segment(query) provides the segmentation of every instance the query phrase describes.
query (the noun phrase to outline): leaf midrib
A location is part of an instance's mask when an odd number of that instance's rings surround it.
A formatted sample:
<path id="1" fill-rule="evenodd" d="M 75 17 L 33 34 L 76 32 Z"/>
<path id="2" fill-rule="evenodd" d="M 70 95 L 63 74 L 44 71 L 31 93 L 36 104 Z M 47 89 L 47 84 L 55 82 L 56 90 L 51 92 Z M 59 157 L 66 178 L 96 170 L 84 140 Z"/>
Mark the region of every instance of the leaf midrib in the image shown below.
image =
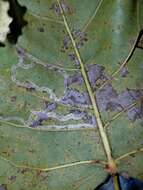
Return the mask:
<path id="1" fill-rule="evenodd" d="M 112 154 L 109 142 L 105 131 L 104 128 L 102 120 L 100 114 L 97 104 L 95 96 L 92 90 L 92 88 L 89 81 L 84 64 L 82 61 L 79 51 L 76 46 L 76 43 L 74 39 L 70 30 L 70 28 L 67 21 L 64 11 L 61 4 L 59 0 L 57 0 L 57 3 L 60 9 L 61 15 L 63 19 L 65 26 L 65 27 L 70 38 L 77 58 L 79 62 L 81 70 L 81 73 L 83 77 L 86 87 L 87 90 L 93 107 L 94 115 L 96 119 L 98 128 L 105 152 L 107 157 L 109 169 L 110 167 L 112 171 L 110 172 L 116 173 L 117 171 L 116 165 L 112 156 Z"/>

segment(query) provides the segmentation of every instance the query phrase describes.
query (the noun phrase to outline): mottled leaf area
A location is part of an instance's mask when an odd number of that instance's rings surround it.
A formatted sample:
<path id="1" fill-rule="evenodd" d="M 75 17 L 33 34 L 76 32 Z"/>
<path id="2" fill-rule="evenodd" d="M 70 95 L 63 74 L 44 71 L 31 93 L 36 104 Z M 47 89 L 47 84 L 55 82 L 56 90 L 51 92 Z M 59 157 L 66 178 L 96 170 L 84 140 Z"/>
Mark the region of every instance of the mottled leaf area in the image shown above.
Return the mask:
<path id="1" fill-rule="evenodd" d="M 105 179 L 108 174 L 108 169 L 106 165 L 106 157 L 97 127 L 96 119 L 94 115 L 92 105 L 81 72 L 79 62 L 69 36 L 66 30 L 57 1 L 53 0 L 18 0 L 19 5 L 28 8 L 24 18 L 27 24 L 23 29 L 16 45 L 11 45 L 7 42 L 6 46 L 0 48 L 0 160 L 0 188 L 14 190 L 23 190 L 27 189 L 34 190 L 92 190 L 98 186 Z M 142 12 L 143 4 L 142 0 L 137 1 L 131 0 L 124 1 L 110 0 L 105 1 L 101 0 L 61 0 L 60 2 L 62 7 L 75 43 L 85 67 L 90 84 L 95 95 L 105 129 L 112 149 L 112 153 L 118 167 L 119 174 L 126 172 L 128 176 L 134 177 L 143 180 L 143 138 L 143 126 L 142 122 L 143 116 L 143 49 L 138 47 L 141 42 L 142 38 L 138 38 L 143 25 L 143 16 Z M 108 183 L 112 189 L 112 176 Z M 103 184 L 103 189 L 108 189 L 108 184 Z M 124 179 L 121 175 L 120 179 L 123 183 Z M 124 182 L 125 189 L 130 189 L 125 186 L 126 182 Z"/>

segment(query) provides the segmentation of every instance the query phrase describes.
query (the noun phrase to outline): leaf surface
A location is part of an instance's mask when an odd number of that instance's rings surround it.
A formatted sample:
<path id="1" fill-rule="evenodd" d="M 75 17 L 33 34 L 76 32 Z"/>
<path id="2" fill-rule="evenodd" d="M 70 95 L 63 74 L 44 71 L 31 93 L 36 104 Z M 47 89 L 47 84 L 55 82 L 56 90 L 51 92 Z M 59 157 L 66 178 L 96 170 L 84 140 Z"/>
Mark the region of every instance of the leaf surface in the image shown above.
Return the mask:
<path id="1" fill-rule="evenodd" d="M 68 189 L 76 190 L 93 189 L 103 181 L 107 174 L 106 166 L 107 162 L 102 142 L 98 130 L 96 119 L 93 112 L 93 108 L 81 72 L 78 59 L 75 53 L 75 49 L 68 34 L 58 5 L 56 1 L 46 0 L 35 1 L 19 0 L 19 4 L 28 8 L 24 19 L 29 23 L 23 28 L 23 33 L 19 39 L 17 45 L 14 47 L 10 45 L 0 49 L 0 100 L 1 104 L 0 109 L 0 138 L 1 142 L 0 147 L 0 156 L 1 154 L 0 167 L 2 168 L 0 172 L 1 184 L 6 184 L 8 188 L 13 190 L 31 188 L 29 189 L 70 190 Z M 114 1 L 108 0 L 108 2 L 95 0 L 87 1 L 89 0 L 66 0 L 61 2 L 69 27 L 84 65 L 90 85 L 96 98 L 98 106 L 112 151 L 112 155 L 117 163 L 118 172 L 126 172 L 131 176 L 137 177 L 143 180 L 143 165 L 142 161 L 143 157 L 142 138 L 143 133 L 142 122 L 143 114 L 142 105 L 143 89 L 142 82 L 143 62 L 142 49 L 135 48 L 139 33 L 142 26 L 142 13 L 141 11 L 142 1 Z"/>

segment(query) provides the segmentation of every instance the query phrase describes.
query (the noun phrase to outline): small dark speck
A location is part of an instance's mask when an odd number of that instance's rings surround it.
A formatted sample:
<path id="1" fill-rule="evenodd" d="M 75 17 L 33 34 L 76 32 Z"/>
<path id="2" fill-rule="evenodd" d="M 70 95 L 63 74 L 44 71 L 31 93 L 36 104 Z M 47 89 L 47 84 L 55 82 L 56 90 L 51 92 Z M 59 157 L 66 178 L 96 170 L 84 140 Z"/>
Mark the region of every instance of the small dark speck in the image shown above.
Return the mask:
<path id="1" fill-rule="evenodd" d="M 29 149 L 28 151 L 29 153 L 33 153 L 36 152 L 32 149 Z"/>
<path id="2" fill-rule="evenodd" d="M 53 25 L 51 25 L 51 28 L 55 28 L 55 26 Z"/>
<path id="3" fill-rule="evenodd" d="M 133 155 L 130 156 L 134 158 L 135 156 L 135 155 L 134 153 Z"/>
<path id="4" fill-rule="evenodd" d="M 18 171 L 22 174 L 25 174 L 28 170 L 29 169 L 22 169 Z M 0 188 L 0 190 L 1 190 L 1 189 Z"/>
<path id="5" fill-rule="evenodd" d="M 44 32 L 44 28 L 42 27 L 38 28 L 37 28 L 39 32 Z"/>
<path id="6" fill-rule="evenodd" d="M 9 179 L 11 181 L 15 181 L 16 177 L 17 176 L 10 176 Z"/>
<path id="7" fill-rule="evenodd" d="M 78 145 L 82 144 L 80 143 L 82 142 L 78 142 Z"/>
<path id="8" fill-rule="evenodd" d="M 12 96 L 11 98 L 11 102 L 15 102 L 17 98 L 16 96 Z"/>
<path id="9" fill-rule="evenodd" d="M 35 91 L 35 88 L 33 87 L 29 88 L 26 88 L 27 91 L 31 92 Z"/>
<path id="10" fill-rule="evenodd" d="M 65 50 L 61 49 L 60 51 L 61 53 L 65 53 Z"/>

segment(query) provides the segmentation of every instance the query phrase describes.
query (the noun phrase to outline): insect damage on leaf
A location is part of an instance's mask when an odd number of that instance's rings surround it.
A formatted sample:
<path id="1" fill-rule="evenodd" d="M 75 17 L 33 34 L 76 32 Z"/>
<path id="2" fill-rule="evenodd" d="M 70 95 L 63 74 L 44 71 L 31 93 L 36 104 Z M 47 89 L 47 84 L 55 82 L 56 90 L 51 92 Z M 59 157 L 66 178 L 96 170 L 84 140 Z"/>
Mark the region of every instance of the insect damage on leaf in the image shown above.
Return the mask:
<path id="1" fill-rule="evenodd" d="M 7 35 L 9 31 L 9 24 L 10 24 L 12 20 L 13 19 L 8 16 L 9 4 L 9 3 L 5 1 L 0 1 L 0 43 L 4 43 Z"/>
<path id="2" fill-rule="evenodd" d="M 94 124 L 96 127 L 96 120 L 92 113 L 89 113 L 89 109 L 91 108 L 91 102 L 88 94 L 84 87 L 84 80 L 78 68 L 76 72 L 72 74 L 54 67 L 50 67 L 46 65 L 41 66 L 47 70 L 54 71 L 55 74 L 61 73 L 63 77 L 63 86 L 64 91 L 61 96 L 57 99 L 57 95 L 53 89 L 49 86 L 45 87 L 39 86 L 35 82 L 28 80 L 29 76 L 27 76 L 26 80 L 22 81 L 17 78 L 18 74 L 21 69 L 24 71 L 34 68 L 40 62 L 32 57 L 26 58 L 29 55 L 22 48 L 18 48 L 17 50 L 19 57 L 19 64 L 14 66 L 12 70 L 12 79 L 17 85 L 27 89 L 30 91 L 34 90 L 49 93 L 53 100 L 45 108 L 45 106 L 40 110 L 32 111 L 32 118 L 30 114 L 27 124 L 31 127 L 38 127 L 39 125 L 43 125 L 43 123 L 49 124 L 51 121 L 56 122 L 58 121 L 64 124 L 68 121 L 78 121 L 78 125 L 79 123 L 81 124 L 74 127 L 78 128 L 80 126 L 89 127 L 93 128 Z M 94 64 L 86 66 L 86 70 L 88 75 L 90 84 L 91 84 L 93 89 L 96 93 L 97 103 L 99 107 L 100 111 L 121 112 L 123 111 L 126 116 L 128 116 L 129 120 L 133 122 L 143 117 L 142 101 L 143 91 L 139 89 L 126 89 L 120 93 L 113 87 L 111 82 L 100 89 L 100 87 L 109 77 L 105 71 L 104 67 L 97 64 Z M 54 105 L 61 105 L 69 107 L 65 113 L 61 114 L 58 110 L 58 106 Z M 32 63 L 26 65 L 25 60 L 29 59 L 28 60 Z M 133 105 L 131 109 L 127 109 L 137 101 L 138 103 L 137 105 Z M 125 112 L 122 110 L 126 110 Z"/>
<path id="3" fill-rule="evenodd" d="M 19 167 L 17 178 L 13 183 L 9 182 L 8 186 L 12 187 L 19 181 L 19 175 L 22 174 L 20 188 L 32 188 L 42 189 L 46 188 L 55 190 L 60 189 L 70 190 L 77 189 L 81 190 L 86 189 L 93 189 L 103 181 L 107 172 L 111 173 L 113 167 L 108 167 L 106 162 L 103 166 L 105 168 L 99 168 L 94 165 L 77 167 L 73 167 L 73 161 L 83 164 L 82 160 L 94 159 L 99 161 L 105 160 L 102 144 L 98 134 L 96 117 L 94 116 L 91 101 L 84 83 L 84 78 L 81 73 L 80 68 L 80 56 L 84 64 L 87 77 L 93 91 L 93 95 L 97 100 L 97 104 L 103 120 L 103 126 L 108 135 L 115 160 L 119 166 L 119 170 L 131 171 L 130 176 L 142 177 L 141 169 L 142 163 L 134 167 L 134 161 L 137 162 L 141 160 L 139 153 L 142 149 L 137 149 L 142 143 L 140 120 L 143 118 L 143 108 L 142 103 L 143 89 L 138 86 L 130 84 L 129 81 L 136 83 L 130 76 L 137 69 L 141 70 L 139 57 L 133 61 L 128 57 L 132 57 L 132 46 L 137 34 L 136 25 L 136 19 L 132 11 L 131 7 L 135 7 L 131 1 L 106 2 L 97 0 L 83 0 L 74 1 L 66 0 L 58 0 L 64 12 L 62 13 L 55 0 L 51 1 L 39 0 L 18 0 L 19 5 L 27 7 L 26 19 L 29 24 L 24 28 L 23 33 L 17 43 L 17 61 L 15 61 L 6 68 L 11 67 L 10 78 L 12 85 L 10 85 L 10 90 L 4 91 L 2 99 L 7 100 L 8 96 L 4 97 L 5 95 L 10 94 L 10 100 L 5 106 L 2 101 L 1 118 L 4 125 L 17 126 L 14 124 L 20 123 L 20 127 L 24 125 L 23 129 L 15 129 L 8 127 L 7 131 L 1 127 L 1 154 L 13 164 L 13 171 L 5 176 L 9 179 L 12 179 L 16 171 L 15 167 Z M 99 190 L 112 190 L 114 178 L 110 175 L 110 180 L 100 186 Z M 73 39 L 73 43 L 64 26 L 68 25 Z M 121 178 L 128 179 L 131 185 L 135 184 L 132 178 L 117 177 L 122 182 Z M 127 125 L 135 121 L 134 128 Z M 116 119 L 122 113 L 125 121 L 120 118 Z M 12 150 L 12 153 L 7 152 L 7 147 Z M 54 167 L 56 171 L 47 172 Z M 35 176 L 36 172 L 32 170 L 37 170 L 38 175 Z M 27 164 L 30 168 L 26 171 Z M 4 71 L 2 76 L 8 73 Z M 121 78 L 121 90 L 119 84 Z M 39 175 L 43 171 L 43 177 Z M 106 130 L 105 126 L 111 127 Z M 17 144 L 19 145 L 19 149 L 16 149 Z M 65 15 L 64 21 L 61 17 Z M 132 162 L 131 160 L 134 155 L 134 160 Z M 125 187 L 125 190 L 132 190 Z M 124 81 L 128 81 L 124 86 Z M 127 161 L 122 160 L 127 157 Z M 79 56 L 76 54 L 79 50 Z M 63 167 L 55 167 L 59 165 Z M 43 184 L 41 183 L 44 177 Z"/>

